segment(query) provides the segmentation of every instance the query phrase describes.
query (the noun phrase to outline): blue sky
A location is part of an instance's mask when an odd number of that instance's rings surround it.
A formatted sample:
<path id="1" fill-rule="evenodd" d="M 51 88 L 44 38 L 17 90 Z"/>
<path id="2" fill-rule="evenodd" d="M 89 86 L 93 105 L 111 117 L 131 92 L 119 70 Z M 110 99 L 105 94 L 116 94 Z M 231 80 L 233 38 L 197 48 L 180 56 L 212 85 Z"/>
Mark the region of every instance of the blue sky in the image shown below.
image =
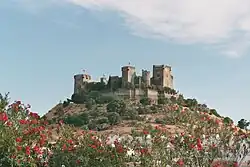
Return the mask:
<path id="1" fill-rule="evenodd" d="M 141 5 L 139 0 L 123 4 L 113 0 L 94 1 L 90 0 L 68 0 L 58 1 L 46 0 L 40 3 L 30 0 L 2 0 L 0 4 L 0 56 L 1 60 L 0 70 L 2 74 L 0 85 L 0 93 L 9 92 L 12 100 L 21 100 L 32 105 L 32 110 L 43 114 L 60 101 L 70 97 L 73 91 L 73 75 L 80 72 L 84 69 L 97 79 L 104 74 L 109 75 L 121 75 L 120 66 L 130 63 L 136 66 L 139 73 L 142 68 L 152 70 L 152 64 L 164 64 L 171 65 L 173 69 L 175 88 L 183 93 L 185 97 L 193 97 L 213 108 L 217 109 L 220 114 L 231 117 L 235 120 L 242 118 L 249 119 L 250 114 L 248 105 L 250 98 L 249 93 L 250 77 L 248 73 L 250 69 L 250 63 L 247 22 L 244 22 L 243 16 L 233 10 L 222 9 L 221 13 L 211 22 L 211 16 L 203 14 L 205 21 L 195 17 L 197 13 L 190 14 L 187 18 L 183 17 L 192 11 L 193 5 L 185 13 L 177 12 L 171 19 L 168 13 L 163 13 L 170 8 L 163 8 L 166 4 L 161 0 L 146 0 L 144 6 L 135 9 L 133 5 Z M 229 15 L 229 10 L 236 21 L 242 19 L 240 27 L 234 23 L 221 22 L 229 19 L 220 15 Z M 185 24 L 184 19 L 191 20 L 199 20 L 190 26 Z M 203 11 L 200 4 L 196 3 L 197 11 Z M 234 6 L 240 2 L 230 0 L 230 4 Z M 182 7 L 175 4 L 176 10 Z M 174 1 L 166 0 L 170 3 L 174 5 Z M 177 26 L 176 22 L 183 26 Z M 248 16 L 245 12 L 244 18 Z M 222 20 L 216 18 L 223 18 Z"/>

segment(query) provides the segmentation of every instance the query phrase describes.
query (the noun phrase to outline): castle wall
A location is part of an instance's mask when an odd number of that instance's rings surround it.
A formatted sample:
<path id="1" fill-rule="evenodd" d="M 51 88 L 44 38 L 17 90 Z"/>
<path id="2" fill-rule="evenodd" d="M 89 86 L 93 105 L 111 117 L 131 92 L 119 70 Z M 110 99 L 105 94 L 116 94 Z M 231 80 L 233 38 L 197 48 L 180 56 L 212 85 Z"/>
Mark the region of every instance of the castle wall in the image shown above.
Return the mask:
<path id="1" fill-rule="evenodd" d="M 148 89 L 147 92 L 147 97 L 151 99 L 156 100 L 158 99 L 158 91 L 150 89 Z"/>

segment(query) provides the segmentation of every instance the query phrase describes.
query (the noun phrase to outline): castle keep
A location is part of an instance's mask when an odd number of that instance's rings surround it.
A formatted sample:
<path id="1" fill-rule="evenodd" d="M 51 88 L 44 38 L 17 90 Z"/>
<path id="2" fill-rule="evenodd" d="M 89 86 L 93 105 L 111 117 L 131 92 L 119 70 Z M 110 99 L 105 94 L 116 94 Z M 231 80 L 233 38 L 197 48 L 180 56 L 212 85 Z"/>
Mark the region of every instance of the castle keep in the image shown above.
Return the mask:
<path id="1" fill-rule="evenodd" d="M 129 98 L 139 98 L 143 96 L 146 96 L 154 100 L 158 99 L 158 92 L 153 88 L 162 88 L 167 87 L 173 89 L 173 79 L 172 70 L 170 66 L 164 65 L 153 65 L 153 74 L 151 77 L 151 72 L 147 70 L 142 69 L 141 77 L 136 74 L 136 70 L 134 66 L 129 65 L 121 67 L 121 76 L 109 76 L 107 83 L 108 91 L 103 92 L 103 95 L 108 95 L 115 94 L 119 96 L 125 96 Z M 79 74 L 74 76 L 74 94 L 80 94 L 84 89 L 87 84 L 91 82 L 97 82 L 92 80 L 90 75 L 86 74 Z M 104 83 L 106 80 L 106 78 L 102 77 L 100 82 Z"/>

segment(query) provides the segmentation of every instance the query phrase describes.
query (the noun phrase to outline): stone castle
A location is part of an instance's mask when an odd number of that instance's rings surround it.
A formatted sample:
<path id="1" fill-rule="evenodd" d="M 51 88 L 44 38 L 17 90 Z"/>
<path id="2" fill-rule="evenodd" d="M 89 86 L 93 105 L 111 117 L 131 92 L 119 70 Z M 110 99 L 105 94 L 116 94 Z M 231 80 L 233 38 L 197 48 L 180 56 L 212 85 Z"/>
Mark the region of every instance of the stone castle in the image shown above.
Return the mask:
<path id="1" fill-rule="evenodd" d="M 122 96 L 130 98 L 134 98 L 136 99 L 145 96 L 154 100 L 158 100 L 158 92 L 153 88 L 162 88 L 166 87 L 174 89 L 173 84 L 173 79 L 172 70 L 170 66 L 164 65 L 153 65 L 153 73 L 152 77 L 150 71 L 146 70 L 142 70 L 142 76 L 137 76 L 135 67 L 130 65 L 122 66 L 121 70 L 122 76 L 109 76 L 108 80 L 104 77 L 100 78 L 100 82 L 107 84 L 108 88 L 108 91 L 103 92 L 103 95 L 108 95 L 115 94 L 118 96 Z M 87 74 L 78 74 L 74 76 L 74 94 L 80 94 L 85 87 L 86 83 L 97 82 L 92 80 L 91 76 Z"/>

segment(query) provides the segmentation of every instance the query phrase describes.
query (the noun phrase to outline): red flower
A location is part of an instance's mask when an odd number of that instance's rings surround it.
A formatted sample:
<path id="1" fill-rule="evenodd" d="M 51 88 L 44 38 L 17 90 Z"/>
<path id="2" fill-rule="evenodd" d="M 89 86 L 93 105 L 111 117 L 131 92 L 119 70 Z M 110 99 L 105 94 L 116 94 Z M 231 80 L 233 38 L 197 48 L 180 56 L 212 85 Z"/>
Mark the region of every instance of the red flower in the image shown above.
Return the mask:
<path id="1" fill-rule="evenodd" d="M 150 133 L 146 130 L 143 130 L 143 134 L 146 135 Z"/>
<path id="2" fill-rule="evenodd" d="M 63 151 L 67 149 L 67 147 L 65 143 L 62 147 L 62 149 Z"/>
<path id="3" fill-rule="evenodd" d="M 28 121 L 23 119 L 18 121 L 20 122 L 18 123 L 23 124 L 27 124 L 28 122 Z"/>
<path id="4" fill-rule="evenodd" d="M 69 145 L 70 144 L 73 144 L 73 140 L 69 139 L 71 140 L 68 140 Z"/>
<path id="5" fill-rule="evenodd" d="M 19 152 L 20 150 L 21 152 L 22 148 L 21 146 L 17 146 L 16 148 Z"/>
<path id="6" fill-rule="evenodd" d="M 202 144 L 201 139 L 198 138 L 197 141 L 197 148 L 198 150 L 202 150 L 203 148 L 202 149 Z"/>
<path id="7" fill-rule="evenodd" d="M 28 146 L 27 145 L 25 149 L 26 151 L 26 155 L 30 155 L 30 147 Z"/>
<path id="8" fill-rule="evenodd" d="M 16 137 L 16 142 L 22 142 L 22 138 L 18 137 L 17 139 Z"/>
<path id="9" fill-rule="evenodd" d="M 8 121 L 7 124 L 8 126 L 12 126 L 14 124 L 12 122 Z"/>
<path id="10" fill-rule="evenodd" d="M 5 112 L 1 112 L 3 113 L 0 113 L 0 121 L 6 122 L 7 120 L 8 122 L 8 117 L 6 113 Z"/>
<path id="11" fill-rule="evenodd" d="M 42 152 L 39 146 L 36 145 L 33 149 L 36 154 L 42 154 Z"/>
<path id="12" fill-rule="evenodd" d="M 182 167 L 184 164 L 183 160 L 181 159 L 177 161 L 177 165 L 181 166 Z"/>

